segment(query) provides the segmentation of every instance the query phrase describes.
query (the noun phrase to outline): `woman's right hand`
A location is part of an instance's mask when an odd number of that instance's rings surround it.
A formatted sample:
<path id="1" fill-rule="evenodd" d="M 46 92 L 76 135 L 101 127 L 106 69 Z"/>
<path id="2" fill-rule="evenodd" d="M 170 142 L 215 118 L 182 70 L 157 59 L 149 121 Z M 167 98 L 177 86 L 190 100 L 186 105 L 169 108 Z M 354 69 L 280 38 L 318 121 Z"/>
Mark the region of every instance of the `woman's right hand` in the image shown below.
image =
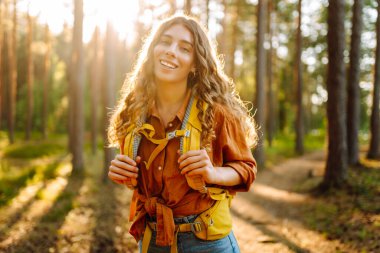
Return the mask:
<path id="1" fill-rule="evenodd" d="M 136 187 L 137 183 L 136 178 L 137 180 L 138 174 L 138 169 L 137 165 L 138 165 L 141 159 L 139 156 L 136 159 L 136 161 L 125 155 L 118 154 L 115 157 L 111 162 L 111 164 L 109 167 L 108 177 L 113 181 L 119 184 L 123 184 L 127 186 L 128 188 L 132 189 Z"/>

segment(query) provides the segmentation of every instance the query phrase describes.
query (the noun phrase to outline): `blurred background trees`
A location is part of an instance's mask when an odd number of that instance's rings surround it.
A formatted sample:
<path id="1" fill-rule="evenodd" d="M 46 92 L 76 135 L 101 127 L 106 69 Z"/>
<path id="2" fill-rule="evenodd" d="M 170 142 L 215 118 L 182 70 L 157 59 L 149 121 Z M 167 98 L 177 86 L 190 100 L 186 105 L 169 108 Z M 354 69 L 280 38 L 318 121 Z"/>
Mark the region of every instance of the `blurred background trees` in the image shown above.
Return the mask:
<path id="1" fill-rule="evenodd" d="M 378 48 L 375 58 L 375 49 L 379 35 L 375 25 L 379 2 L 374 0 L 329 1 L 293 0 L 238 0 L 134 1 L 109 3 L 114 9 L 105 9 L 96 1 L 62 0 L 52 15 L 48 15 L 43 1 L 17 0 L 1 0 L 0 8 L 0 129 L 8 134 L 9 143 L 24 139 L 38 139 L 60 134 L 69 136 L 68 150 L 73 154 L 73 167 L 79 169 L 84 166 L 81 155 L 88 145 L 94 154 L 99 146 L 105 149 L 105 170 L 115 151 L 106 147 L 105 134 L 109 114 L 119 96 L 118 92 L 126 75 L 131 69 L 147 32 L 162 18 L 175 13 L 187 13 L 197 18 L 208 28 L 211 38 L 217 42 L 218 51 L 224 59 L 225 71 L 234 81 L 243 100 L 250 102 L 259 127 L 260 142 L 255 151 L 255 156 L 262 168 L 266 166 L 266 157 L 271 155 L 271 146 L 284 139 L 287 145 L 286 150 L 300 154 L 308 151 L 314 137 L 322 137 L 330 148 L 327 166 L 326 182 L 344 181 L 344 172 L 349 164 L 359 164 L 359 147 L 371 143 L 368 157 L 379 158 L 379 109 L 378 86 L 379 80 Z M 128 19 L 118 19 L 116 9 L 122 9 Z M 101 13 L 108 13 L 109 19 L 102 19 Z M 331 10 L 335 4 L 340 6 L 339 11 Z M 340 158 L 341 164 L 336 163 Z"/>

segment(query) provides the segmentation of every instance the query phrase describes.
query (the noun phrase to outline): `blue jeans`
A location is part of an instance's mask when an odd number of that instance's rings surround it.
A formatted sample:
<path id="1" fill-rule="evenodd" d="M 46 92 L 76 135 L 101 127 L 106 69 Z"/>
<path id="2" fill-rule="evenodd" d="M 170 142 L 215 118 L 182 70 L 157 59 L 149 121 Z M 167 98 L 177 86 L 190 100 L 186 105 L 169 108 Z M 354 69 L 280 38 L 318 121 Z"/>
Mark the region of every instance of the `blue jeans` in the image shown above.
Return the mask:
<path id="1" fill-rule="evenodd" d="M 210 241 L 202 240 L 198 238 L 191 232 L 184 232 L 178 233 L 177 240 L 177 247 L 178 253 L 241 253 L 235 237 L 232 230 L 227 236 L 221 239 Z M 148 251 L 150 253 L 170 253 L 170 246 L 159 246 L 155 244 L 156 238 L 156 231 L 152 231 L 152 235 Z M 142 253 L 142 240 L 140 240 L 138 246 L 139 244 L 139 252 Z M 194 219 L 186 220 L 185 218 L 185 222 L 180 223 L 185 223 L 192 222 Z"/>

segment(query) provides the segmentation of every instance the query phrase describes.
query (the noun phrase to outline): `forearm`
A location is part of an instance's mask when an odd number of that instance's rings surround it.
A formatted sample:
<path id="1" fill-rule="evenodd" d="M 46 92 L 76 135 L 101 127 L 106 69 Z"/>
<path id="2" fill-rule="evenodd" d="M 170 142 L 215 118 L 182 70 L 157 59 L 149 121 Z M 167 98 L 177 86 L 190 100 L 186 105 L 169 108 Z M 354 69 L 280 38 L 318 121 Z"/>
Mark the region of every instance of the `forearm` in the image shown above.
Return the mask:
<path id="1" fill-rule="evenodd" d="M 215 171 L 215 177 L 212 183 L 217 185 L 224 186 L 233 186 L 238 185 L 243 183 L 242 177 L 239 174 L 236 170 L 231 167 L 225 166 L 227 167 L 214 167 Z"/>

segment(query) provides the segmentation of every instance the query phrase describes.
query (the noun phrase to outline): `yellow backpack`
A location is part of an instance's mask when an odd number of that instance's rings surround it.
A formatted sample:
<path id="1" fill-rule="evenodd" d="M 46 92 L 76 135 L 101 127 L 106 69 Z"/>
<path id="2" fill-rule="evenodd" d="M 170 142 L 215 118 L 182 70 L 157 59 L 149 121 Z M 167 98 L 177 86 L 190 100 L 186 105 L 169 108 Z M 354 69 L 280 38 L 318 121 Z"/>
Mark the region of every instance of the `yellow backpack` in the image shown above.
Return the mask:
<path id="1" fill-rule="evenodd" d="M 180 150 L 181 154 L 185 153 L 190 150 L 199 150 L 201 147 L 201 135 L 202 127 L 198 117 L 197 99 L 192 96 L 187 107 L 182 125 L 180 130 L 176 130 L 167 134 L 166 138 L 162 139 L 154 139 L 155 130 L 152 125 L 146 123 L 139 127 L 135 125 L 130 126 L 124 141 L 124 146 L 122 150 L 124 154 L 136 160 L 137 152 L 141 139 L 141 135 L 143 135 L 152 142 L 158 145 L 152 153 L 146 164 L 147 170 L 155 158 L 165 147 L 172 138 L 180 138 Z M 229 208 L 233 197 L 226 189 L 211 187 L 206 187 L 202 178 L 196 184 L 195 188 L 202 193 L 207 194 L 216 201 L 213 206 L 199 215 L 191 226 L 191 231 L 199 238 L 205 240 L 216 240 L 225 237 L 231 231 L 232 225 L 232 221 Z M 132 221 L 135 215 L 137 200 L 137 190 L 135 190 L 131 204 L 130 221 Z M 135 187 L 138 182 L 132 182 Z M 193 188 L 190 181 L 188 180 L 189 185 Z M 205 110 L 208 105 L 204 104 Z M 200 184 L 204 186 L 199 188 Z"/>

